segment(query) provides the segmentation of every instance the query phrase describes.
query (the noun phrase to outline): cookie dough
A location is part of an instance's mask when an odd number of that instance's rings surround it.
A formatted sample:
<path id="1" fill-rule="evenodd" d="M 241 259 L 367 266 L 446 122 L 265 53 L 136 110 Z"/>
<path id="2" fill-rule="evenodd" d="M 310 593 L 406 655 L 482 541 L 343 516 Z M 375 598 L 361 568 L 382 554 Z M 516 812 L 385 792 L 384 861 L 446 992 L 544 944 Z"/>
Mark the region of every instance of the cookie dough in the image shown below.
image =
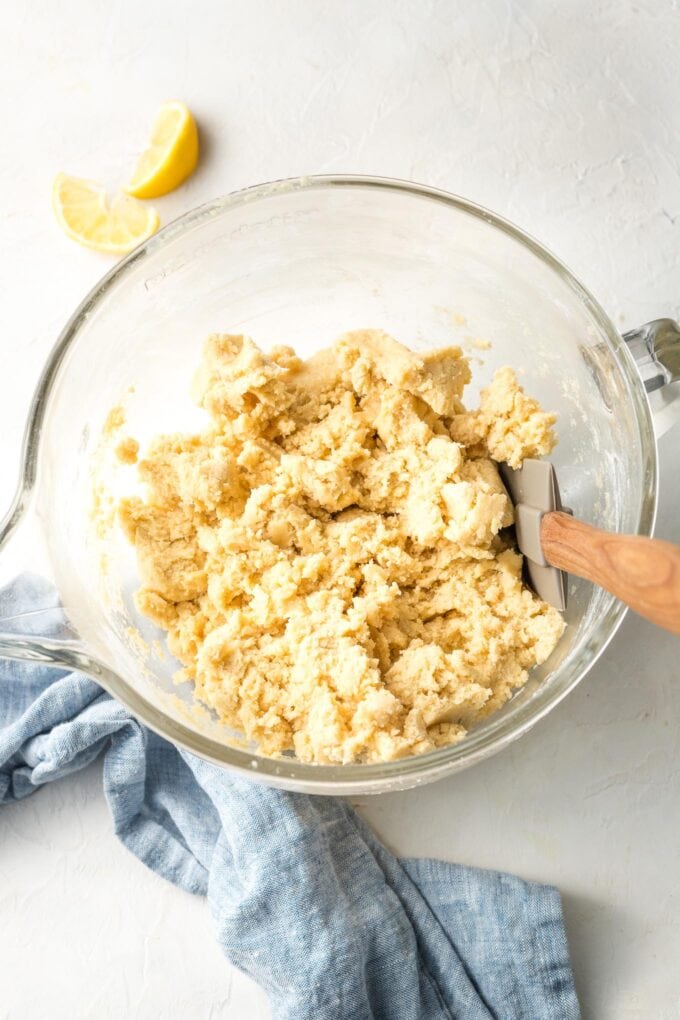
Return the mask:
<path id="1" fill-rule="evenodd" d="M 192 681 L 198 698 L 270 756 L 292 749 L 302 761 L 322 763 L 378 762 L 424 752 L 462 739 L 470 726 L 502 705 L 527 680 L 527 670 L 548 657 L 564 629 L 561 616 L 522 585 L 520 557 L 506 531 L 514 516 L 495 461 L 516 465 L 553 448 L 555 418 L 524 393 L 511 369 L 501 369 L 481 395 L 479 409 L 466 411 L 461 398 L 471 370 L 459 347 L 415 354 L 380 331 L 353 331 L 303 363 L 289 347 L 275 347 L 266 355 L 246 336 L 214 335 L 208 340 L 194 384 L 194 396 L 209 419 L 202 433 L 162 435 L 152 441 L 136 468 L 146 486 L 146 498 L 124 498 L 117 513 L 136 550 L 142 584 L 135 597 L 139 609 L 168 632 L 169 649 L 184 664 L 180 679 Z"/>

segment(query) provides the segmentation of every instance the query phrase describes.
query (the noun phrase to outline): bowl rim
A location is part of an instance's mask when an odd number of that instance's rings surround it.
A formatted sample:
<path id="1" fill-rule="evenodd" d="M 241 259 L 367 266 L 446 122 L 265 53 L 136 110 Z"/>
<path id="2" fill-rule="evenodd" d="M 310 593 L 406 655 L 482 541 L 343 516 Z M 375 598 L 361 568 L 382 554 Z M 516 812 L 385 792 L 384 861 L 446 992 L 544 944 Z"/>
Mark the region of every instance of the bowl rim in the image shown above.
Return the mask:
<path id="1" fill-rule="evenodd" d="M 176 218 L 120 261 L 94 286 L 64 326 L 46 362 L 31 404 L 23 444 L 21 476 L 13 504 L 0 530 L 0 548 L 28 508 L 36 481 L 42 428 L 51 390 L 71 345 L 98 302 L 142 260 L 202 223 L 243 204 L 300 191 L 357 187 L 396 192 L 443 203 L 489 224 L 531 251 L 561 278 L 582 302 L 602 334 L 623 377 L 639 431 L 643 479 L 637 534 L 652 534 L 657 502 L 657 456 L 651 413 L 643 385 L 627 346 L 599 303 L 562 262 L 531 235 L 504 218 L 474 202 L 442 190 L 405 180 L 368 175 L 320 174 L 278 180 L 246 187 L 204 204 Z M 437 779 L 488 758 L 524 735 L 572 691 L 608 646 L 628 610 L 615 599 L 607 595 L 597 620 L 580 646 L 581 659 L 567 685 L 542 697 L 540 690 L 515 713 L 487 723 L 483 731 L 473 731 L 460 743 L 390 762 L 370 764 L 323 765 L 300 762 L 293 758 L 272 758 L 224 744 L 198 732 L 161 711 L 85 647 L 70 643 L 70 651 L 55 660 L 88 673 L 145 725 L 181 748 L 224 768 L 235 770 L 270 785 L 319 794 L 372 793 L 404 788 Z M 31 640 L 38 652 L 44 650 L 38 637 Z"/>

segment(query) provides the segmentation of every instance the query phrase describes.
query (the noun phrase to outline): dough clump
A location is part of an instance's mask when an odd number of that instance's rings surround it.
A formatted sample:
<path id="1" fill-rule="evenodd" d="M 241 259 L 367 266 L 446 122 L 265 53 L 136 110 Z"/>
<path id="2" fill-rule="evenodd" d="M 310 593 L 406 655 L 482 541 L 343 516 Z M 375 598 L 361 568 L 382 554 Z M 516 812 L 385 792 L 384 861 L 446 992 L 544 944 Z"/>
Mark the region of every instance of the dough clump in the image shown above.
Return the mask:
<path id="1" fill-rule="evenodd" d="M 270 756 L 292 749 L 302 761 L 321 763 L 379 762 L 424 752 L 462 739 L 470 726 L 502 705 L 526 681 L 528 669 L 548 658 L 563 630 L 562 616 L 522 585 L 522 561 L 506 532 L 514 514 L 495 462 L 518 466 L 525 457 L 546 454 L 554 447 L 554 418 L 523 393 L 511 369 L 501 369 L 482 395 L 478 410 L 466 411 L 461 399 L 471 369 L 457 346 L 415 354 L 381 331 L 351 332 L 303 363 L 289 347 L 275 347 L 266 355 L 245 335 L 210 336 L 194 384 L 194 397 L 210 417 L 203 433 L 158 436 L 137 466 L 147 496 L 122 499 L 117 513 L 136 550 L 142 585 L 135 596 L 138 609 L 167 631 L 170 651 L 183 663 L 181 678 L 194 683 L 196 697 Z"/>

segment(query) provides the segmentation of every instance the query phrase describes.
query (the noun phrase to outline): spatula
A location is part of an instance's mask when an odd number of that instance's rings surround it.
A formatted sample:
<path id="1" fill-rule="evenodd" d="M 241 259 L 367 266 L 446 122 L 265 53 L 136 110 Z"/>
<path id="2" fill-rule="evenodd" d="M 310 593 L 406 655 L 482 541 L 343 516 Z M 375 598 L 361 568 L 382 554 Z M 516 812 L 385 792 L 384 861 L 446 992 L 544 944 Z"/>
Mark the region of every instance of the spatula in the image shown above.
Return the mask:
<path id="1" fill-rule="evenodd" d="M 603 531 L 574 518 L 571 511 L 562 506 L 555 470 L 551 462 L 527 459 L 518 470 L 501 465 L 501 474 L 515 507 L 517 544 L 525 559 L 528 581 L 539 596 L 563 612 L 567 607 L 567 573 L 589 580 L 610 592 L 635 611 L 662 628 L 680 634 L 680 547 L 661 540 Z"/>

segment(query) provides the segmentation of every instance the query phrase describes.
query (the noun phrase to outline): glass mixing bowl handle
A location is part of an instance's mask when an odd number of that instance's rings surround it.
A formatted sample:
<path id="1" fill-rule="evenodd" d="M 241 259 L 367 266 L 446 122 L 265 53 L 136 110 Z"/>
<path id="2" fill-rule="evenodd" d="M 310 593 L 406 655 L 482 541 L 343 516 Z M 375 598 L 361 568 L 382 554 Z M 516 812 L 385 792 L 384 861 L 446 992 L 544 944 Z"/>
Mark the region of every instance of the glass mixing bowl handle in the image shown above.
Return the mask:
<path id="1" fill-rule="evenodd" d="M 26 479 L 24 475 L 23 483 L 9 511 L 0 523 L 0 659 L 40 662 L 89 673 L 97 674 L 97 664 L 87 653 L 82 642 L 68 623 L 50 569 L 43 531 L 34 510 L 30 505 L 30 483 L 25 487 Z"/>
<path id="2" fill-rule="evenodd" d="M 653 401 L 654 423 L 657 437 L 661 436 L 674 424 L 680 420 L 680 387 L 671 385 L 680 381 L 680 326 L 672 319 L 664 318 L 651 321 L 624 334 L 623 337 L 635 361 L 648 394 L 655 394 Z"/>

